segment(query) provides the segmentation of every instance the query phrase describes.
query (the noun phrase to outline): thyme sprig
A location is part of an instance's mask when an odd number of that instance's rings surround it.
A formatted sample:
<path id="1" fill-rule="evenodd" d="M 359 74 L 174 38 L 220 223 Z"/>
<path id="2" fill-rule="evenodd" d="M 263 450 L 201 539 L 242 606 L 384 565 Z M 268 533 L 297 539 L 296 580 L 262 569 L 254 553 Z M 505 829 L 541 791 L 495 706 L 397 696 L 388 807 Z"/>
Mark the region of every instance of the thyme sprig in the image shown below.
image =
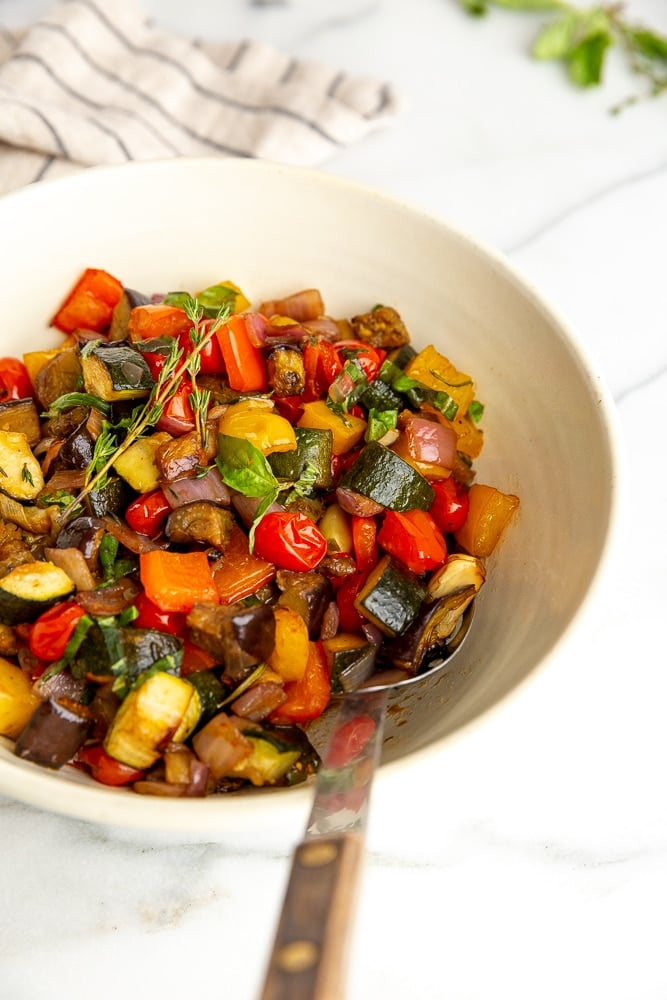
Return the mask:
<path id="1" fill-rule="evenodd" d="M 231 309 L 229 303 L 220 307 L 214 321 L 204 323 L 204 311 L 195 298 L 187 296 L 182 305 L 193 325 L 190 336 L 192 348 L 185 356 L 176 339 L 171 342 L 169 352 L 159 373 L 154 386 L 145 404 L 134 409 L 130 417 L 115 424 L 105 420 L 96 444 L 93 459 L 85 484 L 58 519 L 64 523 L 80 505 L 83 499 L 96 489 L 101 489 L 108 483 L 110 471 L 119 458 L 148 430 L 158 422 L 167 403 L 177 391 L 184 376 L 195 380 L 200 363 L 200 355 L 220 327 L 228 319 Z M 205 427 L 205 410 L 209 407 L 206 392 L 196 387 L 198 394 L 195 412 L 198 416 L 200 433 Z M 125 436 L 119 444 L 114 433 L 119 429 L 125 429 Z"/>

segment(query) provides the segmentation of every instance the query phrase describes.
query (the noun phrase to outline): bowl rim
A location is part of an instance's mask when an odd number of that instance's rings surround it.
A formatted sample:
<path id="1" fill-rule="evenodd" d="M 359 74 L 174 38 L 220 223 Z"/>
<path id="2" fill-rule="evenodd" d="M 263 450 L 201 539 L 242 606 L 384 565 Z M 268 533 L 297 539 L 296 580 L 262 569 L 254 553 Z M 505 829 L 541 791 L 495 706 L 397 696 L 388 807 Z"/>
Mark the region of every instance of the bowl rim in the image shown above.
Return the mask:
<path id="1" fill-rule="evenodd" d="M 589 349 L 553 304 L 506 255 L 441 214 L 395 194 L 318 167 L 296 166 L 269 160 L 203 156 L 136 161 L 123 164 L 88 167 L 63 177 L 32 183 L 0 196 L 0 224 L 6 209 L 48 199 L 83 185 L 104 185 L 130 174 L 195 174 L 201 172 L 277 174 L 370 199 L 394 211 L 399 210 L 453 238 L 486 261 L 549 321 L 578 363 L 592 394 L 598 399 L 607 448 L 611 480 L 609 487 L 609 514 L 600 552 L 584 596 L 558 637 L 536 666 L 499 700 L 436 741 L 381 766 L 375 782 L 389 782 L 393 776 L 454 742 L 475 733 L 494 714 L 501 712 L 538 681 L 587 616 L 598 595 L 618 545 L 624 500 L 625 469 L 627 458 L 619 415 L 610 391 Z M 291 789 L 274 789 L 188 800 L 132 795 L 125 790 L 74 781 L 58 783 L 51 772 L 25 762 L 0 760 L 0 794 L 40 810 L 114 828 L 154 833 L 163 830 L 176 834 L 220 840 L 248 828 L 255 814 L 265 815 L 267 800 L 278 794 L 281 809 L 305 814 L 311 794 L 311 781 Z M 65 798 L 53 794 L 56 787 L 67 787 Z M 231 802 L 244 804 L 242 809 L 233 808 Z"/>

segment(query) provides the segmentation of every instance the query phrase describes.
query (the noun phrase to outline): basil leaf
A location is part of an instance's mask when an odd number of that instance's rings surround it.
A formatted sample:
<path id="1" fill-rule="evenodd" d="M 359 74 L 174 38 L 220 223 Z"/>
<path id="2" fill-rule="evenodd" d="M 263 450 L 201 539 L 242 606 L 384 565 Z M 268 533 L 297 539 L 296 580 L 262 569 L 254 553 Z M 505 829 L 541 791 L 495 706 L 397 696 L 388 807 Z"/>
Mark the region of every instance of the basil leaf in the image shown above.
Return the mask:
<path id="1" fill-rule="evenodd" d="M 249 551 L 251 554 L 254 550 L 254 545 L 255 533 L 257 526 L 270 506 L 276 501 L 279 493 L 278 485 L 276 480 L 276 486 L 268 491 L 263 498 L 258 507 L 253 521 L 249 531 Z"/>
<path id="2" fill-rule="evenodd" d="M 398 411 L 394 409 L 382 411 L 372 408 L 368 412 L 367 430 L 365 436 L 365 441 L 368 442 L 381 439 L 388 431 L 396 428 L 397 424 Z"/>
<path id="3" fill-rule="evenodd" d="M 468 409 L 468 413 L 471 419 L 474 423 L 478 423 L 482 418 L 484 411 L 484 404 L 483 404 L 477 400 L 473 400 Z"/>
<path id="4" fill-rule="evenodd" d="M 170 305 L 184 310 L 185 312 L 188 308 L 192 309 L 196 305 L 194 297 L 187 292 L 183 291 L 174 291 L 176 292 L 171 292 L 164 296 L 163 303 L 165 305 Z"/>
<path id="5" fill-rule="evenodd" d="M 224 284 L 217 284 L 207 288 L 193 296 L 189 292 L 177 291 L 168 293 L 163 300 L 164 305 L 171 305 L 183 309 L 188 315 L 200 309 L 202 315 L 208 318 L 216 318 L 222 309 L 231 309 L 235 305 L 237 292 L 229 286 Z"/>
<path id="6" fill-rule="evenodd" d="M 212 318 L 217 317 L 221 309 L 230 308 L 230 310 L 235 306 L 237 292 L 226 284 L 216 284 L 198 293 L 196 297 L 198 302 L 203 309 L 206 316 Z"/>
<path id="7" fill-rule="evenodd" d="M 265 497 L 270 492 L 278 490 L 278 482 L 262 452 L 249 441 L 220 433 L 218 439 L 218 452 L 216 463 L 222 479 L 230 488 L 235 489 L 249 497 Z"/>

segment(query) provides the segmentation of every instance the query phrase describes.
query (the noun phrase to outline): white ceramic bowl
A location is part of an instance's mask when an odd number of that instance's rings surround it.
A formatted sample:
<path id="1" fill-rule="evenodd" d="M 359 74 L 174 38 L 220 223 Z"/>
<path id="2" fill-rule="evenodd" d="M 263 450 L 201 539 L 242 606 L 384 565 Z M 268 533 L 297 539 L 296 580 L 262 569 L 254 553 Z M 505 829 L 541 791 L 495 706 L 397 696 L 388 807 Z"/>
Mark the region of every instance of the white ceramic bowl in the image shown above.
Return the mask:
<path id="1" fill-rule="evenodd" d="M 87 266 L 108 269 L 129 286 L 147 291 L 198 288 L 229 277 L 255 302 L 311 286 L 320 287 L 330 314 L 353 315 L 380 301 L 399 309 L 417 345 L 434 343 L 475 379 L 485 408 L 485 449 L 477 463 L 478 479 L 520 496 L 521 508 L 491 564 L 471 634 L 438 694 L 411 707 L 416 723 L 408 740 L 389 728 L 386 757 L 391 767 L 416 766 L 414 751 L 446 741 L 499 708 L 527 677 L 547 662 L 585 604 L 608 551 L 616 518 L 616 462 L 614 420 L 607 393 L 577 341 L 501 259 L 444 224 L 402 203 L 324 173 L 256 162 L 228 160 L 176 160 L 91 170 L 63 181 L 32 187 L 0 200 L 0 230 L 5 251 L 0 278 L 3 355 L 56 344 L 60 336 L 45 324 L 76 276 Z M 54 773 L 15 758 L 5 740 L 0 748 L 0 792 L 46 809 L 118 826 L 216 836 L 256 824 L 268 811 L 302 808 L 307 788 L 191 800 L 158 799 L 102 787 L 69 768 Z"/>

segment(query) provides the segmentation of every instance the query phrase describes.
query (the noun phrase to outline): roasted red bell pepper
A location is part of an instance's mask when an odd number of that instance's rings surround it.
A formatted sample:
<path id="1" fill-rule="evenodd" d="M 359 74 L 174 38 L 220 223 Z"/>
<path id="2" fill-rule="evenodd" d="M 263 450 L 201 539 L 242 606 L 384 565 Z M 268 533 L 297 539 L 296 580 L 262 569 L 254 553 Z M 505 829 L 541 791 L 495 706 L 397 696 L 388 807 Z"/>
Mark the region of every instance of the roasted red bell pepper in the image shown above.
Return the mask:
<path id="1" fill-rule="evenodd" d="M 329 703 L 331 693 L 330 686 L 330 673 L 324 648 L 321 642 L 309 642 L 309 654 L 305 672 L 300 680 L 286 683 L 283 688 L 288 698 L 269 717 L 269 721 L 275 724 L 305 723 L 320 716 Z"/>
<path id="2" fill-rule="evenodd" d="M 336 589 L 336 601 L 339 612 L 339 627 L 342 632 L 360 632 L 364 623 L 367 621 L 357 610 L 354 603 L 359 592 L 365 584 L 368 573 L 358 573 L 346 577 Z"/>
<path id="3" fill-rule="evenodd" d="M 230 387 L 239 391 L 265 391 L 267 387 L 267 374 L 262 352 L 251 342 L 243 315 L 234 315 L 215 332 L 220 347 Z"/>
<path id="4" fill-rule="evenodd" d="M 140 592 L 133 602 L 138 612 L 138 616 L 134 619 L 133 623 L 136 627 L 155 630 L 178 636 L 184 635 L 186 631 L 186 615 L 180 612 L 163 610 L 148 598 L 144 592 Z"/>
<path id="5" fill-rule="evenodd" d="M 207 556 L 203 551 L 177 552 L 158 549 L 140 554 L 140 578 L 147 597 L 162 610 L 188 613 L 197 602 L 218 602 L 218 595 Z"/>
<path id="6" fill-rule="evenodd" d="M 193 643 L 189 640 L 185 638 L 183 649 L 183 658 L 181 666 L 181 675 L 186 676 L 199 671 L 212 669 L 218 661 L 209 653 Z"/>
<path id="7" fill-rule="evenodd" d="M 110 324 L 114 309 L 123 295 L 123 285 L 119 280 L 104 270 L 88 268 L 82 274 L 52 319 L 51 324 L 66 333 L 70 333 L 79 328 L 103 332 Z"/>
<path id="8" fill-rule="evenodd" d="M 189 338 L 189 333 L 192 327 L 192 322 L 184 311 L 179 307 L 157 303 L 137 306 L 131 311 L 128 322 L 128 333 L 131 341 L 138 341 L 162 337 Z"/>
<path id="9" fill-rule="evenodd" d="M 447 549 L 444 537 L 433 518 L 427 512 L 416 509 L 403 512 L 387 511 L 378 535 L 378 544 L 387 552 L 401 562 L 414 573 L 419 574 L 436 568 L 444 563 L 447 557 Z"/>
<path id="10" fill-rule="evenodd" d="M 199 367 L 198 371 L 202 374 L 222 374 L 225 370 L 225 365 L 219 341 L 215 334 L 198 350 L 199 362 Z M 189 355 L 194 347 L 189 330 L 179 334 L 179 343 L 185 356 Z M 202 323 L 201 332 L 205 338 L 213 320 Z"/>
<path id="11" fill-rule="evenodd" d="M 276 575 L 276 569 L 273 563 L 259 557 L 256 552 L 250 554 L 248 537 L 240 527 L 235 526 L 232 530 L 223 561 L 214 571 L 214 579 L 221 603 L 230 604 L 244 599 L 250 596 L 270 581 Z"/>
<path id="12" fill-rule="evenodd" d="M 141 779 L 144 772 L 138 770 L 116 760 L 107 753 L 101 745 L 80 748 L 76 759 L 90 769 L 92 776 L 101 783 L 112 786 L 120 786 L 132 783 Z"/>
<path id="13" fill-rule="evenodd" d="M 368 572 L 377 562 L 379 557 L 377 543 L 377 526 L 375 518 L 353 515 L 351 519 L 352 534 L 354 555 L 358 570 L 362 572 Z"/>

